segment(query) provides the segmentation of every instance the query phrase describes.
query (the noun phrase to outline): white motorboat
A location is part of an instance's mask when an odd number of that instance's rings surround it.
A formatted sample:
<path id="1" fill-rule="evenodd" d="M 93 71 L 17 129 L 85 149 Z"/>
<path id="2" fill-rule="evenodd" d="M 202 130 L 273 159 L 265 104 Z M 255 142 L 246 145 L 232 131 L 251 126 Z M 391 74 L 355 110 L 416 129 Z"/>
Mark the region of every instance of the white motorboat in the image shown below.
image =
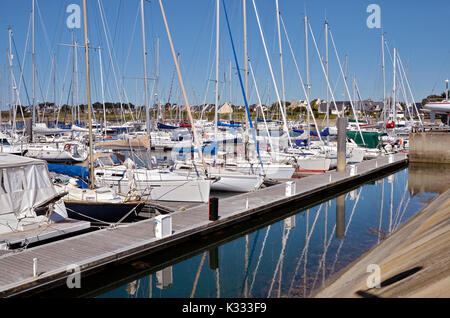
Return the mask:
<path id="1" fill-rule="evenodd" d="M 229 192 L 247 192 L 254 191 L 260 188 L 264 181 L 264 176 L 252 173 L 244 173 L 232 168 L 216 166 L 217 167 L 208 166 L 208 176 L 215 179 L 211 186 L 211 190 Z M 190 164 L 178 163 L 175 166 L 175 170 L 178 174 L 189 175 L 194 167 Z"/>

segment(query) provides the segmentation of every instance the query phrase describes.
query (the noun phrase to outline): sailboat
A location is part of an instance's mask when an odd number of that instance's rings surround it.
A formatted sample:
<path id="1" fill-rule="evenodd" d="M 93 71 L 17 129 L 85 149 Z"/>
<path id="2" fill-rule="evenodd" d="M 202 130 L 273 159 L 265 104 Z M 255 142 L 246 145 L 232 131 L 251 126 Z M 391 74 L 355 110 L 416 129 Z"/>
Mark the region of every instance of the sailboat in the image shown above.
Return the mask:
<path id="1" fill-rule="evenodd" d="M 98 188 L 95 187 L 95 178 L 93 162 L 93 153 L 92 122 L 91 118 L 92 114 L 90 90 L 89 53 L 87 23 L 86 0 L 83 1 L 84 13 L 84 24 L 86 67 L 89 131 L 89 171 L 83 171 L 83 167 L 58 167 L 62 169 L 66 168 L 69 172 L 76 175 L 77 171 L 81 171 L 77 177 L 88 176 L 90 183 L 89 188 L 84 188 L 82 180 L 78 181 L 71 179 L 67 183 L 56 186 L 61 193 L 65 193 L 63 199 L 67 206 L 70 214 L 73 218 L 92 221 L 99 223 L 111 223 L 125 222 L 133 220 L 133 216 L 141 210 L 144 204 L 140 197 L 131 191 L 123 195 L 117 193 L 110 189 Z M 59 168 L 54 166 L 51 168 Z"/>
<path id="2" fill-rule="evenodd" d="M 98 153 L 94 163 L 95 167 L 93 174 L 98 186 L 105 186 L 113 189 L 118 193 L 127 193 L 130 191 L 137 191 L 142 198 L 146 200 L 171 201 L 202 202 L 208 202 L 211 184 L 214 180 L 203 174 L 182 175 L 172 171 L 152 167 L 152 161 L 149 162 L 150 167 L 138 167 L 129 157 L 126 161 L 118 162 L 112 153 L 102 154 Z M 146 109 L 146 126 L 148 145 L 150 145 L 150 138 L 153 137 L 150 125 L 150 116 L 148 99 L 147 70 L 144 17 L 144 2 L 141 0 L 140 6 L 141 10 L 143 53 L 144 77 L 144 86 Z M 189 107 L 188 112 L 196 143 L 198 146 L 198 140 Z M 175 63 L 179 72 L 178 63 L 175 57 Z M 171 40 L 169 31 L 167 27 L 169 38 Z M 89 156 L 94 160 L 94 155 Z"/>
<path id="3" fill-rule="evenodd" d="M 50 143 L 28 143 L 27 148 L 26 156 L 47 161 L 48 162 L 61 162 L 68 163 L 79 162 L 83 162 L 88 158 L 88 153 L 85 145 L 75 140 L 71 141 L 60 142 Z"/>
<path id="4" fill-rule="evenodd" d="M 226 164 L 222 168 L 220 165 L 216 165 L 218 149 L 218 143 L 223 144 L 223 142 L 218 139 L 218 133 L 219 125 L 222 127 L 230 127 L 237 128 L 239 125 L 231 125 L 221 124 L 218 119 L 218 97 L 219 91 L 218 87 L 219 81 L 219 34 L 220 1 L 218 0 L 216 2 L 216 72 L 215 107 L 214 130 L 214 140 L 215 146 L 213 157 L 209 159 L 209 165 L 207 160 L 202 156 L 201 160 L 207 165 L 208 176 L 216 179 L 211 185 L 211 190 L 237 192 L 247 192 L 256 190 L 260 188 L 264 181 L 264 176 L 263 171 L 256 171 L 242 167 L 244 169 L 238 169 L 238 165 L 237 161 L 233 167 Z M 176 164 L 175 168 L 178 173 L 188 170 L 195 166 L 195 161 L 186 160 L 185 162 Z M 251 118 L 250 116 L 248 121 L 250 124 L 254 136 L 254 133 Z M 244 96 L 247 112 L 247 116 L 249 116 L 247 101 L 245 96 Z M 232 42 L 231 34 L 230 32 L 230 37 Z"/>
<path id="5" fill-rule="evenodd" d="M 144 167 L 140 168 L 129 158 L 122 162 L 114 153 L 96 153 L 94 162 L 95 170 L 95 178 L 97 186 L 110 188 L 119 193 L 125 194 L 133 191 L 137 191 L 143 200 L 169 201 L 200 202 L 208 202 L 212 179 L 208 178 L 203 178 L 191 173 L 191 169 L 185 175 L 168 170 L 160 169 L 149 169 Z"/>

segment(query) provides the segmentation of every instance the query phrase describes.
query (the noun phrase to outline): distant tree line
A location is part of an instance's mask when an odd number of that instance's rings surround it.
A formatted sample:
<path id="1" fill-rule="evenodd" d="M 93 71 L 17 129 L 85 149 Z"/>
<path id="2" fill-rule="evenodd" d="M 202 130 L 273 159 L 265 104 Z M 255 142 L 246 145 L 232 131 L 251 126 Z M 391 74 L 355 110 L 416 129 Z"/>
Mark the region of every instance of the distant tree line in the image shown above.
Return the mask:
<path id="1" fill-rule="evenodd" d="M 444 100 L 446 96 L 446 92 L 444 92 L 440 95 L 433 94 L 428 96 L 422 100 L 422 105 L 426 104 L 428 102 L 434 101 L 436 102 Z"/>

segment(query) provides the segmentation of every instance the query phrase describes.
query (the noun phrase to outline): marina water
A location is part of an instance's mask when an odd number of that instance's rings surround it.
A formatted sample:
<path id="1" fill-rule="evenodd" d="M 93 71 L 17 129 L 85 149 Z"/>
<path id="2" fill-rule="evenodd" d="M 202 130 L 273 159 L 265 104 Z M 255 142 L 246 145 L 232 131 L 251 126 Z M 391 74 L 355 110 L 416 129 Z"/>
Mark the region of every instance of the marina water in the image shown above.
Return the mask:
<path id="1" fill-rule="evenodd" d="M 448 186 L 450 172 L 449 168 L 426 165 L 411 165 L 407 168 L 382 179 L 367 183 L 346 193 L 305 209 L 301 209 L 283 219 L 274 222 L 249 233 L 238 235 L 227 241 L 210 245 L 205 249 L 196 251 L 193 255 L 180 260 L 174 254 L 173 261 L 165 261 L 164 266 L 155 271 L 149 270 L 158 261 L 151 256 L 135 261 L 120 269 L 120 275 L 113 275 L 108 280 L 108 273 L 104 272 L 102 276 L 105 281 L 91 291 L 85 291 L 84 296 L 131 298 L 178 298 L 201 297 L 205 298 L 266 297 L 309 297 L 318 289 L 325 286 L 332 278 L 386 238 L 415 215 Z"/>

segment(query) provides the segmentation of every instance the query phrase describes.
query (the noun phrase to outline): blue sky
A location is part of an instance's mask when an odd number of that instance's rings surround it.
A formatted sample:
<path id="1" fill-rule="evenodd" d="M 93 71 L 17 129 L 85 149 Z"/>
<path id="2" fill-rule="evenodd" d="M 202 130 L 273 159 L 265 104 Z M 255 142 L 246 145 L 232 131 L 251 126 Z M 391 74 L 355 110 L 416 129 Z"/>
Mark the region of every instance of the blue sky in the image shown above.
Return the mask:
<path id="1" fill-rule="evenodd" d="M 348 79 L 356 78 L 361 97 L 379 100 L 383 96 L 381 69 L 381 29 L 367 27 L 367 6 L 373 3 L 381 7 L 381 23 L 391 52 L 396 47 L 403 62 L 415 99 L 419 101 L 431 93 L 441 93 L 444 89 L 444 81 L 450 74 L 449 1 L 363 0 L 279 0 L 280 11 L 286 26 L 301 73 L 305 79 L 305 42 L 303 17 L 307 12 L 321 55 L 325 53 L 324 34 L 324 20 L 328 20 L 341 61 L 348 55 Z M 144 103 L 143 81 L 143 72 L 141 26 L 139 11 L 139 0 L 88 0 L 88 24 L 91 46 L 102 47 L 106 101 Z M 181 56 L 182 73 L 191 104 L 213 103 L 215 71 L 215 0 L 163 0 L 175 47 Z M 58 104 L 70 103 L 69 90 L 72 74 L 71 48 L 59 44 L 70 43 L 72 34 L 66 25 L 68 4 L 82 4 L 82 0 L 36 0 L 36 62 L 38 74 L 38 101 L 54 100 L 52 56 L 56 54 L 56 99 Z M 14 50 L 14 76 L 19 84 L 20 71 L 18 61 L 25 61 L 23 74 L 28 95 L 21 83 L 21 103 L 27 105 L 32 94 L 31 55 L 31 32 L 27 49 L 25 49 L 32 5 L 32 0 L 3 1 L 0 5 L 0 28 L 1 104 L 8 104 L 7 88 L 9 69 L 6 51 L 9 47 L 8 26 L 12 26 L 18 57 Z M 145 2 L 146 27 L 148 56 L 148 76 L 154 78 L 156 59 L 155 55 L 156 39 L 160 37 L 159 56 L 160 75 L 158 89 L 154 88 L 155 81 L 150 81 L 149 93 L 152 97 L 157 91 L 162 102 L 183 103 L 177 79 L 172 80 L 175 69 L 158 1 Z M 247 0 L 248 53 L 252 64 L 263 103 L 273 103 L 276 97 L 256 20 L 252 0 Z M 223 9 L 221 1 L 220 31 L 220 102 L 230 101 L 236 104 L 244 104 L 235 67 Z M 281 90 L 280 65 L 275 6 L 275 0 L 255 0 L 279 90 Z M 286 39 L 282 30 L 282 39 L 286 94 L 286 100 L 305 99 Z M 242 0 L 225 0 L 241 69 L 244 65 Z M 312 98 L 325 98 L 326 84 L 314 45 L 309 34 L 309 55 Z M 337 100 L 347 99 L 333 48 L 330 41 L 330 81 Z M 101 101 L 100 72 L 98 52 L 91 51 L 91 74 L 93 101 Z M 84 50 L 78 49 L 79 102 L 86 103 Z M 386 51 L 386 82 L 388 94 L 392 89 L 392 64 Z M 107 33 L 111 40 L 108 48 L 99 8 L 99 2 L 103 7 Z M 249 77 L 249 103 L 257 103 L 254 85 Z M 83 28 L 75 30 L 74 37 L 79 44 L 84 45 Z M 229 83 L 229 66 L 232 61 L 231 98 Z"/>

